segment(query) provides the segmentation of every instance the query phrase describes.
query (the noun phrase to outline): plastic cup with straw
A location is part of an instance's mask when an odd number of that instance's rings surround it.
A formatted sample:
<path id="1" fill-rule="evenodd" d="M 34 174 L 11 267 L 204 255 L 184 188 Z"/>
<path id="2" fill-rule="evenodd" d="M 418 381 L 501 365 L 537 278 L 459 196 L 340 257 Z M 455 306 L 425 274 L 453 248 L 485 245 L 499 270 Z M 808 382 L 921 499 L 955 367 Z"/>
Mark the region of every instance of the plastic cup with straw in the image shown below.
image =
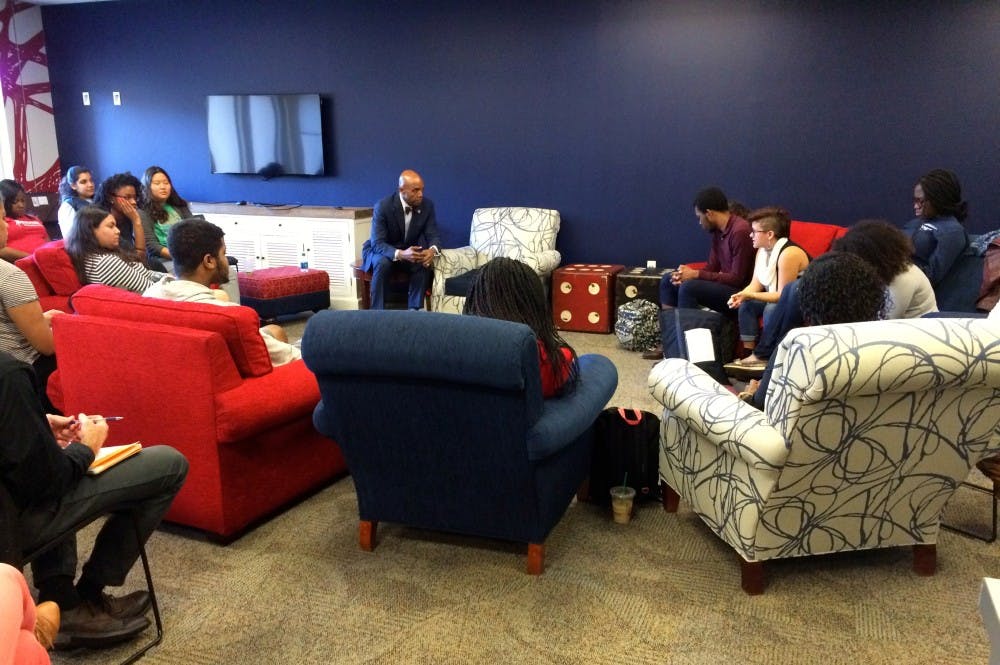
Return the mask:
<path id="1" fill-rule="evenodd" d="M 630 521 L 635 494 L 635 490 L 627 485 L 628 472 L 626 471 L 621 485 L 613 487 L 610 490 L 612 500 L 613 518 L 616 523 L 626 524 Z"/>

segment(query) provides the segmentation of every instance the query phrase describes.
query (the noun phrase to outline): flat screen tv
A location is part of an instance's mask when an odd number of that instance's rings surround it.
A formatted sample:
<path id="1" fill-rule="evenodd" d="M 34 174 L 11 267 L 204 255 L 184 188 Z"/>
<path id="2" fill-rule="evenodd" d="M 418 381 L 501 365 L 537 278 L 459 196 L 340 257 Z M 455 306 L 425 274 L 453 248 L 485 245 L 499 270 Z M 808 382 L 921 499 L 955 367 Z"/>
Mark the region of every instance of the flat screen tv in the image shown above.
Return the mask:
<path id="1" fill-rule="evenodd" d="M 255 174 L 268 178 L 281 175 L 298 175 L 321 176 L 324 172 L 323 143 L 320 96 L 316 94 L 280 94 L 276 95 L 208 95 L 207 100 L 207 121 L 209 148 L 211 153 L 212 173 Z"/>

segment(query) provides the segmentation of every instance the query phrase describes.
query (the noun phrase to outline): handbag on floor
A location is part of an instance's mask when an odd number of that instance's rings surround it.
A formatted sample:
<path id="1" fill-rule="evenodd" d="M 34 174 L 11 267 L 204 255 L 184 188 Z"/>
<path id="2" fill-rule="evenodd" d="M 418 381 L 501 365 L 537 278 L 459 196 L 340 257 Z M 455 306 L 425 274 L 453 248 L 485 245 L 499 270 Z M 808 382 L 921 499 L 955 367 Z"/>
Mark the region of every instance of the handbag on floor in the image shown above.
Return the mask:
<path id="1" fill-rule="evenodd" d="M 595 433 L 589 487 L 589 500 L 596 503 L 610 503 L 610 487 L 622 485 L 623 481 L 636 490 L 636 500 L 659 499 L 659 478 L 658 471 L 659 449 L 659 420 L 652 412 L 612 407 L 604 410 L 595 421 Z"/>
<path id="2" fill-rule="evenodd" d="M 659 340 L 660 333 L 659 308 L 656 304 L 644 299 L 636 299 L 625 303 L 618 307 L 614 331 L 621 346 L 627 350 L 634 351 L 644 351 L 656 345 Z"/>

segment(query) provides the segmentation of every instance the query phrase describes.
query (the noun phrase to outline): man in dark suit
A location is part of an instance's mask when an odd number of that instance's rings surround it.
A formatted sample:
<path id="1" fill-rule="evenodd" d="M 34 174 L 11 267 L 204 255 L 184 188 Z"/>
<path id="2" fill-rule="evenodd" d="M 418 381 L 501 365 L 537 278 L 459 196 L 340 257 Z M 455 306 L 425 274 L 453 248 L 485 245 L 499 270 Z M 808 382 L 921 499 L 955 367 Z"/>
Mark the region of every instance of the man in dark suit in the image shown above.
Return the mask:
<path id="1" fill-rule="evenodd" d="M 421 309 L 427 281 L 428 271 L 439 251 L 438 247 L 440 243 L 433 202 L 423 196 L 424 184 L 419 174 L 412 170 L 405 170 L 399 175 L 399 191 L 379 201 L 375 207 L 370 238 L 364 245 L 362 251 L 364 269 L 372 272 L 371 289 L 371 309 L 384 309 L 385 295 L 390 270 L 404 270 L 409 272 L 408 307 L 412 309 Z"/>

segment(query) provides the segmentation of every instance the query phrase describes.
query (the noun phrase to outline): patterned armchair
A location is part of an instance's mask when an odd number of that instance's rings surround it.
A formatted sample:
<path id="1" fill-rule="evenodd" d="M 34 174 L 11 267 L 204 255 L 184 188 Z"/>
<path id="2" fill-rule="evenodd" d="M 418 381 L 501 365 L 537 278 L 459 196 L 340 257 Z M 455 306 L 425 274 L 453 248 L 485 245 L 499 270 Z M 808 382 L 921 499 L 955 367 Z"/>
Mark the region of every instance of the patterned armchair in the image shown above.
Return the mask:
<path id="1" fill-rule="evenodd" d="M 666 511 L 675 512 L 681 496 L 711 529 L 741 556 L 743 589 L 752 595 L 764 589 L 763 562 L 769 559 L 898 546 L 913 545 L 915 573 L 932 576 L 936 565 L 936 543 L 943 506 L 977 461 L 1000 450 L 1000 325 L 981 319 L 913 319 L 794 329 L 780 345 L 763 413 L 752 408 L 684 359 L 666 359 L 655 366 L 649 377 L 650 392 L 663 406 L 659 468 Z"/>
<path id="2" fill-rule="evenodd" d="M 493 258 L 502 256 L 528 263 L 544 280 L 560 263 L 562 255 L 555 249 L 556 239 L 560 226 L 560 217 L 558 211 L 538 208 L 507 207 L 503 208 L 481 208 L 474 211 L 469 246 L 442 250 L 434 265 L 434 276 L 431 298 L 432 311 L 461 313 L 467 291 L 477 269 Z"/>

